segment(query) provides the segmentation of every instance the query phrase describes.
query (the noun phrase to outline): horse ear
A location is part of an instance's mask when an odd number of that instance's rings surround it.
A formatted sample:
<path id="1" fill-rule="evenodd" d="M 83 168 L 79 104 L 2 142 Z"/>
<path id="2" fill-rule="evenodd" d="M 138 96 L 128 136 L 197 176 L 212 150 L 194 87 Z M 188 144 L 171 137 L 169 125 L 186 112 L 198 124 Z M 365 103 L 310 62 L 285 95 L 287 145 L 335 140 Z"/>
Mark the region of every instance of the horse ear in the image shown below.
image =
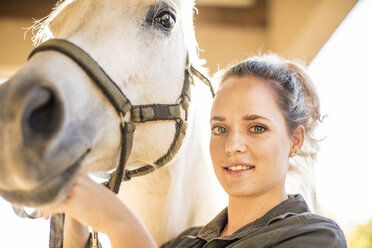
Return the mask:
<path id="1" fill-rule="evenodd" d="M 55 11 L 51 13 L 51 19 L 48 25 L 49 28 L 55 38 L 60 38 L 59 35 L 65 34 L 65 30 L 66 26 L 69 30 L 75 31 L 76 29 L 71 27 L 79 25 L 78 21 L 76 19 L 77 16 L 84 16 L 85 11 L 89 8 L 89 1 L 74 1 L 70 3 L 66 4 L 64 3 L 69 1 L 65 1 L 60 4 L 66 6 L 58 6 Z M 74 15 L 79 11 L 78 15 Z"/>

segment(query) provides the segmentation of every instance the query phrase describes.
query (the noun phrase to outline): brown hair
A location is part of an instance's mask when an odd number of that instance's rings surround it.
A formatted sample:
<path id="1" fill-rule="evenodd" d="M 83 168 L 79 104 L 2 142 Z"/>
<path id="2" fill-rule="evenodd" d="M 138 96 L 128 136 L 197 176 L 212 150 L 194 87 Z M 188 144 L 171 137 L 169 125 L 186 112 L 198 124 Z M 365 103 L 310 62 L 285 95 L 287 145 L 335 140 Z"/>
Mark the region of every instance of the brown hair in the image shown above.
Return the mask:
<path id="1" fill-rule="evenodd" d="M 277 102 L 285 118 L 287 125 L 289 134 L 292 134 L 293 130 L 300 125 L 304 126 L 306 131 L 304 144 L 300 152 L 298 151 L 297 156 L 290 160 L 289 165 L 289 174 L 301 177 L 301 183 L 296 185 L 299 191 L 305 194 L 313 207 L 316 208 L 316 197 L 315 188 L 313 182 L 313 165 L 319 148 L 318 141 L 314 136 L 314 131 L 321 119 L 319 97 L 313 84 L 304 67 L 293 61 L 286 60 L 274 54 L 268 54 L 264 55 L 251 57 L 233 66 L 222 72 L 221 84 L 231 77 L 240 77 L 252 76 L 268 82 L 277 95 Z"/>

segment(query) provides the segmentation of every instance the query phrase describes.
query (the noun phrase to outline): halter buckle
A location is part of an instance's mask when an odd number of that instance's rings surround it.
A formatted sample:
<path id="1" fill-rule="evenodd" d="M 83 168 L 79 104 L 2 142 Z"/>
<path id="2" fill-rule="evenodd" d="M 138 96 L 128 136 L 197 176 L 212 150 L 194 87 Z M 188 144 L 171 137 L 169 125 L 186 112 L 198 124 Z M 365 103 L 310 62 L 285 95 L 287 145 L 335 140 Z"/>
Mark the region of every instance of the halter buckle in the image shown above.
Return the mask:
<path id="1" fill-rule="evenodd" d="M 130 121 L 131 121 L 131 114 L 129 110 L 127 113 L 127 114 L 122 113 L 124 112 L 119 112 L 120 116 L 120 122 L 122 127 L 124 128 L 126 123 Z"/>
<path id="2" fill-rule="evenodd" d="M 99 232 L 93 231 L 92 240 L 92 248 L 99 248 L 98 233 Z"/>

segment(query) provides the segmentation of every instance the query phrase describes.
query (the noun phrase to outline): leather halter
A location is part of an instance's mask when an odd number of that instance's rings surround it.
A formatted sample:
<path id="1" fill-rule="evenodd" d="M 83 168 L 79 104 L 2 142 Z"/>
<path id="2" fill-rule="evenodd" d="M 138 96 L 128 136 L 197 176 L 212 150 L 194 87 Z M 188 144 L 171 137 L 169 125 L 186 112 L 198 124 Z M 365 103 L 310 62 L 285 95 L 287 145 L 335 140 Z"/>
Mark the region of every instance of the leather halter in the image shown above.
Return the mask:
<path id="1" fill-rule="evenodd" d="M 187 124 L 187 115 L 189 103 L 191 98 L 190 85 L 193 81 L 193 75 L 197 76 L 203 82 L 209 86 L 213 97 L 214 91 L 210 81 L 190 64 L 187 57 L 184 75 L 184 79 L 182 91 L 175 104 L 132 105 L 130 101 L 125 95 L 99 65 L 83 50 L 74 44 L 66 40 L 58 39 L 52 39 L 42 44 L 33 50 L 29 56 L 30 59 L 36 53 L 52 50 L 59 52 L 67 56 L 80 66 L 101 90 L 117 111 L 121 119 L 121 147 L 120 160 L 116 170 L 112 175 L 109 184 L 109 188 L 116 193 L 118 192 L 121 180 L 129 180 L 133 177 L 145 175 L 167 164 L 178 151 L 181 145 L 186 132 Z M 176 134 L 166 154 L 153 163 L 157 166 L 146 165 L 134 170 L 126 170 L 125 167 L 130 154 L 133 141 L 133 136 L 135 129 L 135 124 L 161 120 L 170 120 L 175 121 Z M 128 114 L 130 121 L 124 121 Z"/>
<path id="2" fill-rule="evenodd" d="M 191 99 L 191 92 L 190 85 L 193 84 L 193 76 L 197 77 L 204 83 L 209 86 L 213 98 L 214 92 L 211 81 L 190 64 L 187 54 L 184 73 L 184 80 L 181 94 L 178 98 L 176 103 L 168 104 L 132 105 L 130 101 L 114 82 L 92 57 L 83 50 L 74 44 L 66 40 L 60 39 L 52 39 L 42 44 L 33 50 L 29 55 L 29 59 L 37 53 L 45 51 L 56 51 L 62 53 L 74 61 L 90 78 L 101 90 L 116 110 L 121 119 L 120 129 L 121 135 L 121 150 L 119 163 L 116 170 L 111 174 L 107 185 L 113 192 L 118 193 L 120 186 L 122 180 L 129 180 L 134 177 L 145 175 L 161 167 L 170 161 L 178 151 L 181 145 L 185 135 L 187 127 L 187 120 L 189 103 Z M 131 150 L 132 146 L 136 123 L 142 123 L 152 121 L 160 121 L 162 120 L 171 120 L 175 122 L 176 134 L 166 154 L 154 162 L 155 166 L 149 164 L 133 170 L 125 169 Z M 63 216 L 56 216 L 51 221 L 50 247 L 58 247 L 61 241 L 60 237 L 63 232 Z M 34 216 L 27 214 L 24 209 L 13 206 L 15 211 L 19 216 L 33 218 Z M 92 238 L 92 247 L 98 245 L 97 234 L 95 231 Z"/>

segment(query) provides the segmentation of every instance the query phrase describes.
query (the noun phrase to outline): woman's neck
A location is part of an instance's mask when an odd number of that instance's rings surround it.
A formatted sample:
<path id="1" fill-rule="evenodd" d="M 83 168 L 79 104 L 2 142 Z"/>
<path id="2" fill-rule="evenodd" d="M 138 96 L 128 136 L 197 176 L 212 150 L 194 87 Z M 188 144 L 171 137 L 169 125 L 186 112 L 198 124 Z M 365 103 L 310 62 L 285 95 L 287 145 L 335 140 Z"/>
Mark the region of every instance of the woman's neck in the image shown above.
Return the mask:
<path id="1" fill-rule="evenodd" d="M 276 206 L 288 198 L 285 192 L 273 194 L 271 193 L 267 193 L 258 196 L 240 197 L 229 196 L 228 217 L 228 221 L 224 229 L 221 233 L 221 236 L 226 236 L 232 234 L 242 227 L 252 222 L 265 215 L 269 211 Z"/>

